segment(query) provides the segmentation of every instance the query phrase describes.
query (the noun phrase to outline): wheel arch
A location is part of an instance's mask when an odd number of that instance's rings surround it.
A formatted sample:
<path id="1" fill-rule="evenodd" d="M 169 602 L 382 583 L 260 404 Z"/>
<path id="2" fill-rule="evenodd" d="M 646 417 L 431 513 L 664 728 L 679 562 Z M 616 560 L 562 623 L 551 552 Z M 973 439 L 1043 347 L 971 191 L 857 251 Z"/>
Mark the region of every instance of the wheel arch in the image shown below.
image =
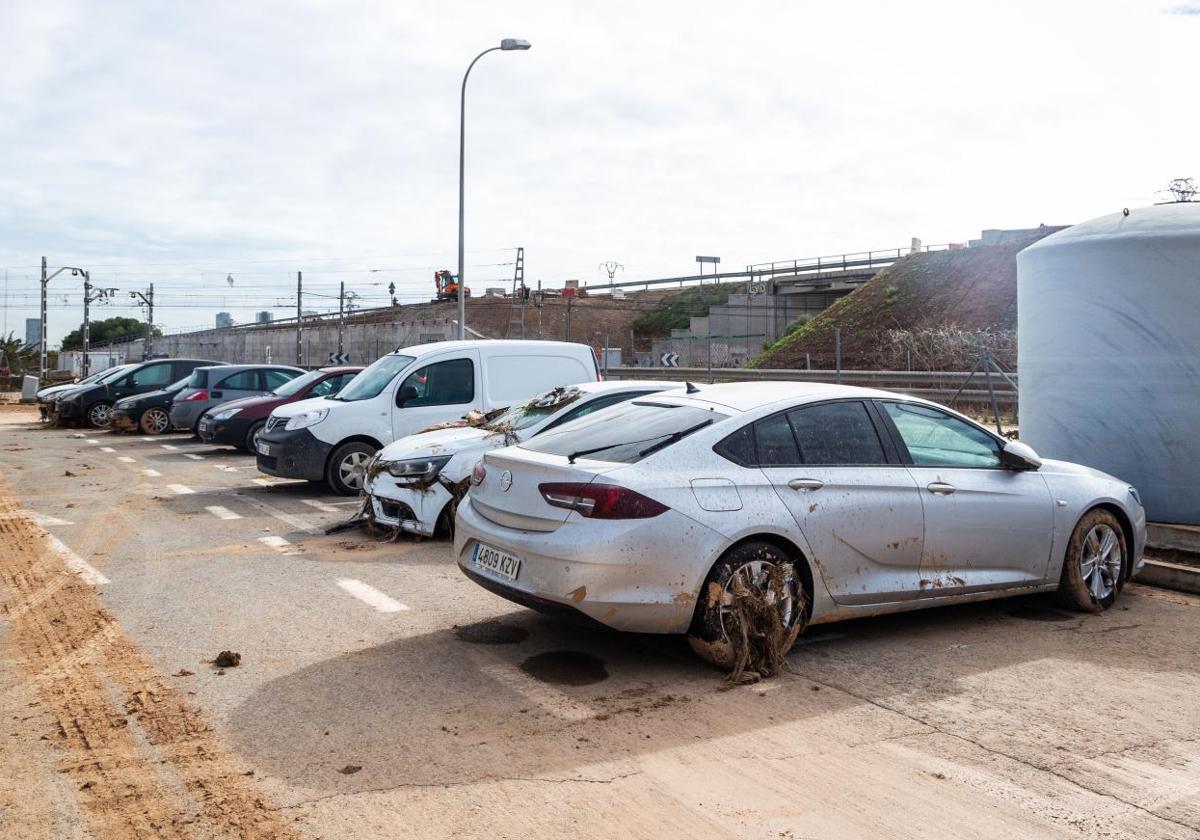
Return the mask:
<path id="1" fill-rule="evenodd" d="M 1082 519 L 1094 510 L 1103 510 L 1112 514 L 1117 520 L 1121 528 L 1126 544 L 1126 556 L 1123 562 L 1123 578 L 1127 581 L 1131 580 L 1134 564 L 1135 538 L 1132 523 L 1125 510 L 1119 505 L 1112 502 L 1104 501 L 1094 504 L 1084 511 L 1073 526 L 1072 533 Z"/>
<path id="2" fill-rule="evenodd" d="M 325 468 L 327 472 L 334 455 L 339 449 L 347 444 L 358 442 L 364 443 L 374 447 L 378 450 L 383 448 L 383 445 L 376 439 L 369 435 L 363 434 L 359 434 L 349 436 L 339 441 L 332 446 L 325 462 Z"/>
<path id="3" fill-rule="evenodd" d="M 811 562 L 801 547 L 785 536 L 769 532 L 758 532 L 745 535 L 729 545 L 714 561 L 713 566 L 738 547 L 751 542 L 765 542 L 778 548 L 789 556 L 795 564 L 805 590 L 806 602 L 806 619 L 811 617 L 816 593 L 814 572 Z"/>

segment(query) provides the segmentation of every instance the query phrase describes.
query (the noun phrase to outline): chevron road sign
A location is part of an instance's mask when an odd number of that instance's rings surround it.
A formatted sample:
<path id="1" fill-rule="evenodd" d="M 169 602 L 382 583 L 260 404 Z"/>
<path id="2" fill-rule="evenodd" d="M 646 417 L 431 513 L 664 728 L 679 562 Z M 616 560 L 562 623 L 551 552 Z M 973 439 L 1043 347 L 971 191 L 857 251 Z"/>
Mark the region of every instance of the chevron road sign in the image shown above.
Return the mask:
<path id="1" fill-rule="evenodd" d="M 328 365 L 344 365 L 349 364 L 350 358 L 349 354 L 344 352 L 340 353 L 336 352 L 330 352 L 328 359 Z"/>
<path id="2" fill-rule="evenodd" d="M 672 352 L 665 352 L 661 354 L 660 359 L 662 366 L 667 367 L 678 367 L 679 354 Z"/>

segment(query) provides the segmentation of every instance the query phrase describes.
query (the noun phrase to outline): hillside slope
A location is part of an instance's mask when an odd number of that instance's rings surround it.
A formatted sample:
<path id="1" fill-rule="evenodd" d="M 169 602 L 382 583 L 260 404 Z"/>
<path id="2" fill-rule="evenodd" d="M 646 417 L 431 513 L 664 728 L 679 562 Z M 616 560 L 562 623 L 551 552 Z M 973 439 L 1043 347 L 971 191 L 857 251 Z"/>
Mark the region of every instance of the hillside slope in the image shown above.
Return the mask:
<path id="1" fill-rule="evenodd" d="M 835 329 L 841 328 L 842 368 L 883 369 L 971 369 L 977 356 L 976 343 L 980 341 L 1004 368 L 1016 367 L 1016 253 L 1037 240 L 1062 228 L 1046 227 L 1028 236 L 1002 244 L 912 254 L 882 271 L 864 285 L 765 350 L 750 365 L 761 368 L 804 368 L 808 359 L 814 368 L 833 368 L 835 361 Z"/>

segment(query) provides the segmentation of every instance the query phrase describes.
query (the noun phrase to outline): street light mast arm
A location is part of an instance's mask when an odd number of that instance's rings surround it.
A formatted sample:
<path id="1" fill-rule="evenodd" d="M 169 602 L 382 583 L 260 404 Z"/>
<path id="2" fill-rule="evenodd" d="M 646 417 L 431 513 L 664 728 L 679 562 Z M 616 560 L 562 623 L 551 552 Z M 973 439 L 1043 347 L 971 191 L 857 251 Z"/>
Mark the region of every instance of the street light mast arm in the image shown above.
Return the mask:
<path id="1" fill-rule="evenodd" d="M 500 47 L 492 47 L 481 52 L 472 60 L 464 74 L 460 95 L 460 148 L 459 171 L 459 203 L 457 265 L 458 270 L 457 287 L 457 304 L 458 318 L 457 337 L 461 340 L 466 339 L 465 326 L 464 215 L 465 149 L 465 95 L 468 78 L 475 64 L 486 54 L 500 49 Z"/>

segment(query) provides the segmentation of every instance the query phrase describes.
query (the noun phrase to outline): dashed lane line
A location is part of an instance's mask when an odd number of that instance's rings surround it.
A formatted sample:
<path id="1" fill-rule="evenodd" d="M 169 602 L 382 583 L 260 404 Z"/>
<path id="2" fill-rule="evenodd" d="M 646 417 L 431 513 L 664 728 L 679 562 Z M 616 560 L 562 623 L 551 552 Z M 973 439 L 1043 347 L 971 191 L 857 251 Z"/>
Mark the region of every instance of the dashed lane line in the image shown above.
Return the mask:
<path id="1" fill-rule="evenodd" d="M 50 526 L 63 526 L 74 525 L 74 522 L 38 512 L 28 509 L 23 509 L 9 513 L 0 513 L 0 519 L 10 519 L 20 517 L 24 517 L 30 519 L 36 525 L 43 528 Z"/>
<path id="2" fill-rule="evenodd" d="M 114 453 L 117 451 L 112 447 L 105 446 L 101 447 L 100 451 L 107 453 Z"/>
<path id="3" fill-rule="evenodd" d="M 98 570 L 76 554 L 58 538 L 46 532 L 44 535 L 52 550 L 62 558 L 65 565 L 87 583 L 96 586 L 110 583 L 109 579 Z"/>
<path id="4" fill-rule="evenodd" d="M 216 464 L 212 465 L 215 469 L 227 472 L 238 472 L 238 468 L 221 464 Z"/>
<path id="5" fill-rule="evenodd" d="M 285 555 L 297 555 L 303 553 L 300 549 L 284 538 L 276 535 L 258 537 L 259 542 L 276 550 Z"/>
<path id="6" fill-rule="evenodd" d="M 177 451 L 179 447 L 173 445 L 167 444 L 160 444 L 161 448 L 170 451 Z"/>
<path id="7" fill-rule="evenodd" d="M 293 515 L 253 498 L 243 497 L 247 503 L 297 530 L 310 534 L 320 534 L 323 530 L 314 526 L 301 517 Z"/>
<path id="8" fill-rule="evenodd" d="M 409 610 L 408 606 L 392 598 L 379 590 L 360 580 L 343 578 L 336 581 L 338 586 L 351 595 L 382 613 L 395 613 Z"/>
<path id="9" fill-rule="evenodd" d="M 179 495 L 194 494 L 195 491 L 185 485 L 179 484 L 168 484 L 167 487 L 173 492 Z"/>
<path id="10" fill-rule="evenodd" d="M 215 506 L 206 506 L 206 510 L 211 514 L 221 520 L 236 520 L 244 518 L 241 515 L 225 507 L 213 505 Z"/>
<path id="11" fill-rule="evenodd" d="M 143 474 L 148 477 L 160 477 L 161 473 L 154 469 L 148 468 L 143 470 Z"/>
<path id="12" fill-rule="evenodd" d="M 338 509 L 327 503 L 318 500 L 308 499 L 302 499 L 301 502 L 320 511 L 328 513 L 339 513 Z"/>
<path id="13" fill-rule="evenodd" d="M 304 479 L 280 479 L 272 480 L 260 478 L 252 479 L 252 483 L 264 487 L 283 486 L 293 484 L 304 483 Z"/>
<path id="14" fill-rule="evenodd" d="M 118 456 L 117 460 L 122 462 L 129 463 L 135 463 L 135 459 L 131 457 L 127 456 Z"/>
<path id="15" fill-rule="evenodd" d="M 184 453 L 184 457 L 195 460 L 202 460 L 203 456 L 191 453 Z"/>
<path id="16" fill-rule="evenodd" d="M 99 440 L 95 439 L 86 439 L 87 444 L 97 445 L 99 444 Z"/>

